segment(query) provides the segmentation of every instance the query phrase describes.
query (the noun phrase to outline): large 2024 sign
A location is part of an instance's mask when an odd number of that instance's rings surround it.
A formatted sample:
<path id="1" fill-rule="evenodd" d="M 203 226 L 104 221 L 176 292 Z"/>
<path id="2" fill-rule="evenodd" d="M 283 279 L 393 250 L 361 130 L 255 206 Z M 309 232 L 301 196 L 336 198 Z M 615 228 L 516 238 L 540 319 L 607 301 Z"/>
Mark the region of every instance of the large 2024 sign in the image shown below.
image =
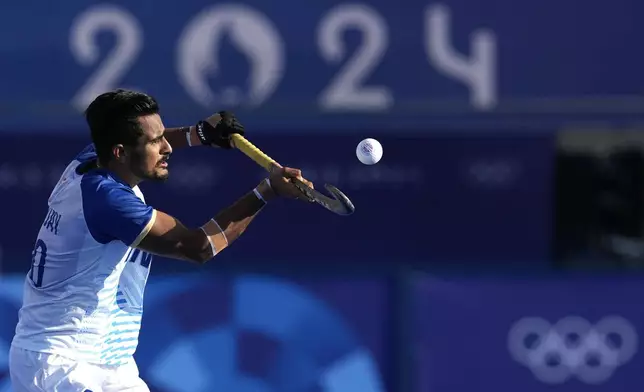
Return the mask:
<path id="1" fill-rule="evenodd" d="M 621 0 L 608 9 L 576 0 L 544 15 L 540 4 L 503 4 L 457 0 L 440 3 L 409 1 L 404 6 L 381 0 L 366 2 L 301 2 L 297 1 L 213 3 L 205 0 L 174 2 L 92 2 L 70 1 L 54 5 L 34 0 L 0 6 L 0 20 L 7 33 L 0 38 L 0 86 L 0 102 L 6 110 L 1 123 L 25 126 L 66 125 L 99 93 L 121 86 L 143 89 L 161 98 L 173 119 L 191 119 L 215 108 L 229 106 L 266 111 L 261 123 L 269 126 L 328 127 L 334 114 L 353 114 L 348 121 L 383 126 L 383 120 L 365 114 L 403 110 L 405 115 L 393 122 L 399 126 L 406 117 L 410 125 L 428 125 L 437 113 L 467 115 L 529 109 L 536 112 L 547 110 L 526 102 L 503 107 L 503 100 L 533 96 L 570 97 L 582 94 L 608 95 L 636 93 L 632 79 L 643 59 L 620 60 L 638 27 L 629 25 L 630 15 L 623 6 L 630 0 Z M 621 42 L 607 58 L 600 42 Z M 595 27 L 594 18 L 600 16 L 605 23 L 599 33 Z M 581 5 L 591 16 L 582 19 L 577 12 Z M 578 41 L 573 33 L 585 36 Z"/>
<path id="2" fill-rule="evenodd" d="M 284 76 L 288 49 L 278 28 L 267 15 L 250 6 L 241 4 L 222 4 L 206 8 L 189 21 L 177 40 L 175 62 L 177 77 L 187 94 L 196 102 L 206 107 L 211 107 L 219 102 L 231 105 L 245 102 L 254 106 L 266 102 L 275 92 Z M 370 84 L 367 80 L 383 60 L 390 44 L 387 22 L 374 8 L 364 4 L 340 4 L 323 15 L 317 28 L 314 43 L 322 59 L 331 64 L 346 62 L 321 90 L 317 101 L 320 108 L 326 110 L 361 110 L 378 111 L 392 108 L 394 99 L 389 86 Z M 72 97 L 74 106 L 82 110 L 98 94 L 119 85 L 143 52 L 144 32 L 140 21 L 125 8 L 112 5 L 100 4 L 87 9 L 76 17 L 70 29 L 70 50 L 75 59 L 82 65 L 96 65 L 95 71 Z M 496 104 L 495 61 L 495 39 L 490 31 L 475 32 L 473 43 L 474 54 L 471 59 L 461 58 L 454 52 L 449 39 L 449 12 L 444 6 L 432 6 L 427 9 L 426 27 L 429 32 L 425 50 L 429 64 L 467 85 L 472 93 L 472 104 L 478 109 L 489 109 Z M 232 45 L 254 63 L 249 79 L 247 97 L 239 88 L 224 86 L 217 94 L 208 87 L 208 71 L 216 71 L 220 63 L 217 51 L 224 35 L 228 35 Z M 103 61 L 99 61 L 98 36 L 102 31 L 109 31 L 117 37 L 115 48 Z M 353 53 L 349 53 L 342 34 L 356 28 L 362 35 L 362 42 Z"/>

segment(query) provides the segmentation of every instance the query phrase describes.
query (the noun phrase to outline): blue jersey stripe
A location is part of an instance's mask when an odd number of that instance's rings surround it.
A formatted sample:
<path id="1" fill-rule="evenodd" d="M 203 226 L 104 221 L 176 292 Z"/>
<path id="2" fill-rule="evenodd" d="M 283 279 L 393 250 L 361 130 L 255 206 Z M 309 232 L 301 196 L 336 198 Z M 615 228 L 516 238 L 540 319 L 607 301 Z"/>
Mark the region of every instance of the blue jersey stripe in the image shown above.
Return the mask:
<path id="1" fill-rule="evenodd" d="M 117 335 L 129 334 L 136 333 L 138 334 L 141 331 L 138 329 L 127 329 L 123 330 L 115 330 L 111 332 L 106 336 L 109 337 Z"/>
<path id="2" fill-rule="evenodd" d="M 117 326 L 126 326 L 139 325 L 142 323 L 139 321 L 129 321 L 125 322 L 114 322 L 113 321 L 112 326 L 116 327 Z"/>
<path id="3" fill-rule="evenodd" d="M 110 358 L 106 358 L 109 354 L 117 352 L 128 351 L 129 351 L 133 352 L 137 347 L 137 345 L 131 345 L 129 346 L 119 346 L 113 347 L 109 349 L 103 350 L 103 354 L 101 358 L 109 359 Z"/>
<path id="4" fill-rule="evenodd" d="M 138 341 L 138 337 L 134 337 L 130 338 L 117 338 L 106 341 L 106 344 L 118 344 L 128 342 Z"/>

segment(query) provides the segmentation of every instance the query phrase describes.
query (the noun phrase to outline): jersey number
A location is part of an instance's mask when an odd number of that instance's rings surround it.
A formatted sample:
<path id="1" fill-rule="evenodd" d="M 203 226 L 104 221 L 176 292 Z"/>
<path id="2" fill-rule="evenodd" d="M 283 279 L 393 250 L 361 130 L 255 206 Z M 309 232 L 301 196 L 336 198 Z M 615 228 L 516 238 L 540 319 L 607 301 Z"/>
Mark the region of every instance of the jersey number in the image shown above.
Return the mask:
<path id="1" fill-rule="evenodd" d="M 30 273 L 30 278 L 34 285 L 38 288 L 42 286 L 43 282 L 44 267 L 46 262 L 47 250 L 46 245 L 43 240 L 39 239 L 36 243 L 35 247 L 32 253 L 32 267 Z"/>

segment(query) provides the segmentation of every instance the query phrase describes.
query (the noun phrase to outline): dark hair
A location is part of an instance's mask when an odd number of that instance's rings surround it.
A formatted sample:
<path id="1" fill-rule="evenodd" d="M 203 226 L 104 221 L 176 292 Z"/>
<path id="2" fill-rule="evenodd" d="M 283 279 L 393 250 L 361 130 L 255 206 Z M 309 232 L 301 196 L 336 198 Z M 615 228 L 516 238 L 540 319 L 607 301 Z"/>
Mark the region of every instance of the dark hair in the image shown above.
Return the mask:
<path id="1" fill-rule="evenodd" d="M 149 95 L 143 93 L 121 89 L 100 94 L 89 106 L 84 113 L 91 132 L 91 137 L 95 147 L 99 161 L 103 164 L 107 164 L 112 158 L 112 146 L 119 144 L 135 146 L 139 137 L 144 133 L 137 117 L 159 113 L 159 107 L 157 101 Z"/>

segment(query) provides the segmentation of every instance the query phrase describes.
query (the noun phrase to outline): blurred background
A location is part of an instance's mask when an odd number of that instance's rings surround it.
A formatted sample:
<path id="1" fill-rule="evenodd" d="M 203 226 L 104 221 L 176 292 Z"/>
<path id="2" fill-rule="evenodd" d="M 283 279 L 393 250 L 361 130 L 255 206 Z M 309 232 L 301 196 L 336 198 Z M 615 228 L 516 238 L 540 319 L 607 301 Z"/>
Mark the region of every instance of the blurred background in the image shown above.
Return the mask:
<path id="1" fill-rule="evenodd" d="M 137 363 L 152 392 L 377 392 L 566 391 L 636 391 L 643 383 L 644 354 L 638 342 L 644 331 L 644 226 L 644 56 L 640 52 L 644 4 L 635 0 L 534 2 L 500 0 L 394 1 L 370 0 L 365 2 L 276 0 L 220 3 L 206 0 L 160 1 L 25 0 L 0 4 L 0 392 L 10 392 L 7 357 L 35 238 L 47 210 L 48 195 L 65 166 L 90 140 L 81 112 L 96 95 L 117 87 L 138 89 L 157 96 L 167 126 L 190 125 L 220 109 L 233 109 L 246 125 L 249 139 L 281 163 L 301 168 L 318 187 L 331 182 L 350 196 L 358 209 L 352 217 L 338 217 L 316 206 L 278 201 L 269 206 L 236 244 L 203 269 L 159 257 L 152 263 Z M 167 184 L 143 184 L 148 203 L 197 226 L 254 186 L 265 174 L 240 152 L 195 148 L 176 151 Z M 364 166 L 354 156 L 357 143 L 368 136 L 381 141 L 385 157 L 375 166 Z"/>

